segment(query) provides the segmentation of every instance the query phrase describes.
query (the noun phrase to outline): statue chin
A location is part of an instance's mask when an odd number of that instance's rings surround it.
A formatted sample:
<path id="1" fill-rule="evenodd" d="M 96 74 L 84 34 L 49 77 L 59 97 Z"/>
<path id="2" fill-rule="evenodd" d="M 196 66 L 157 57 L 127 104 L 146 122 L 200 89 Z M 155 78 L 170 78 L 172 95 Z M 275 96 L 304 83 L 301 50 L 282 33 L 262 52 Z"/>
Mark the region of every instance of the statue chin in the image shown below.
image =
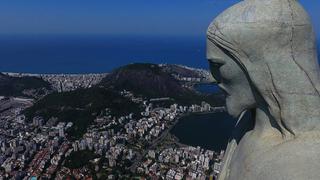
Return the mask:
<path id="1" fill-rule="evenodd" d="M 226 106 L 228 114 L 230 115 L 234 118 L 239 118 L 239 117 L 243 111 L 247 110 L 246 109 L 243 105 L 241 105 L 239 101 L 235 100 L 230 96 L 229 95 L 226 99 Z"/>

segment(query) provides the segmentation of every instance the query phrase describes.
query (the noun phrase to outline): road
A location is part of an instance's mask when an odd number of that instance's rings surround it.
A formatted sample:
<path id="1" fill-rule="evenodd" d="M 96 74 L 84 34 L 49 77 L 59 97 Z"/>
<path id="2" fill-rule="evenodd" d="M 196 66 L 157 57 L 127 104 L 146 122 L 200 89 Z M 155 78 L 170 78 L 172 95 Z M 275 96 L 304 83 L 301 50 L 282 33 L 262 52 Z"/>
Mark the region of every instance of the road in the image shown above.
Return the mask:
<path id="1" fill-rule="evenodd" d="M 145 157 L 150 149 L 154 149 L 156 147 L 169 135 L 172 128 L 178 123 L 180 118 L 187 115 L 187 114 L 184 115 L 176 117 L 174 121 L 170 126 L 170 127 L 165 130 L 161 135 L 154 140 L 153 140 L 151 144 L 140 153 L 138 154 L 137 155 L 132 166 L 130 167 L 130 171 L 133 172 L 135 172 L 136 169 L 139 164 L 140 163 L 141 163 L 143 157 Z"/>

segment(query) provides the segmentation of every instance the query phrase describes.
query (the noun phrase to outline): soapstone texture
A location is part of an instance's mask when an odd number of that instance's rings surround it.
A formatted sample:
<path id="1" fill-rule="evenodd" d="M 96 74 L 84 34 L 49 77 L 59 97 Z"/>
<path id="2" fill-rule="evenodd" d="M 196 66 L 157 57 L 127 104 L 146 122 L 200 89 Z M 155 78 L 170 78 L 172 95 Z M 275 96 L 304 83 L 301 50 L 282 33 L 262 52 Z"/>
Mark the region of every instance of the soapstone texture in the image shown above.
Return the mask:
<path id="1" fill-rule="evenodd" d="M 309 16 L 297 0 L 244 0 L 226 10 L 215 19 L 208 28 L 207 37 L 207 55 L 212 73 L 221 88 L 225 91 L 227 96 L 226 101 L 228 113 L 235 117 L 239 117 L 246 112 L 251 112 L 252 118 L 248 120 L 240 118 L 228 145 L 223 163 L 223 169 L 218 179 L 223 180 L 320 180 L 320 91 L 319 66 L 317 57 L 315 36 Z"/>

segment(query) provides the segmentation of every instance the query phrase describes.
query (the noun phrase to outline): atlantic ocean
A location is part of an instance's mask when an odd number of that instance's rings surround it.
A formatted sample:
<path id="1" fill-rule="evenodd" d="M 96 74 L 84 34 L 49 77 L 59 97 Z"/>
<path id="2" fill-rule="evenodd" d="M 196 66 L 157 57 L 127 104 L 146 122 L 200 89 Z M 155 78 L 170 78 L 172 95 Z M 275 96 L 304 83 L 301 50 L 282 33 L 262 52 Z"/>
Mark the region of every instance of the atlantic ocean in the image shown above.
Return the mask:
<path id="1" fill-rule="evenodd" d="M 152 36 L 125 36 L 95 35 L 10 35 L 6 36 L 2 35 L 0 38 L 0 72 L 7 72 L 42 73 L 102 73 L 109 72 L 118 67 L 127 64 L 139 62 L 150 63 L 159 63 L 180 64 L 198 68 L 208 68 L 205 49 L 206 45 L 205 37 L 198 37 Z"/>

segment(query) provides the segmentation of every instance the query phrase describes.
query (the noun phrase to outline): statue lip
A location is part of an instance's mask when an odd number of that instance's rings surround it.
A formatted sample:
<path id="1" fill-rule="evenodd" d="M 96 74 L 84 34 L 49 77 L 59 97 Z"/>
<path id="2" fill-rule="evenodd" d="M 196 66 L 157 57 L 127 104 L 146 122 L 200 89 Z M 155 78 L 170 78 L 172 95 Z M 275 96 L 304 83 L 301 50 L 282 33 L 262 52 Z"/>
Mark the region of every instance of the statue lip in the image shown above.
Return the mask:
<path id="1" fill-rule="evenodd" d="M 217 84 L 220 89 L 225 93 L 223 94 L 230 95 L 227 91 L 225 86 L 221 83 L 219 83 Z"/>

